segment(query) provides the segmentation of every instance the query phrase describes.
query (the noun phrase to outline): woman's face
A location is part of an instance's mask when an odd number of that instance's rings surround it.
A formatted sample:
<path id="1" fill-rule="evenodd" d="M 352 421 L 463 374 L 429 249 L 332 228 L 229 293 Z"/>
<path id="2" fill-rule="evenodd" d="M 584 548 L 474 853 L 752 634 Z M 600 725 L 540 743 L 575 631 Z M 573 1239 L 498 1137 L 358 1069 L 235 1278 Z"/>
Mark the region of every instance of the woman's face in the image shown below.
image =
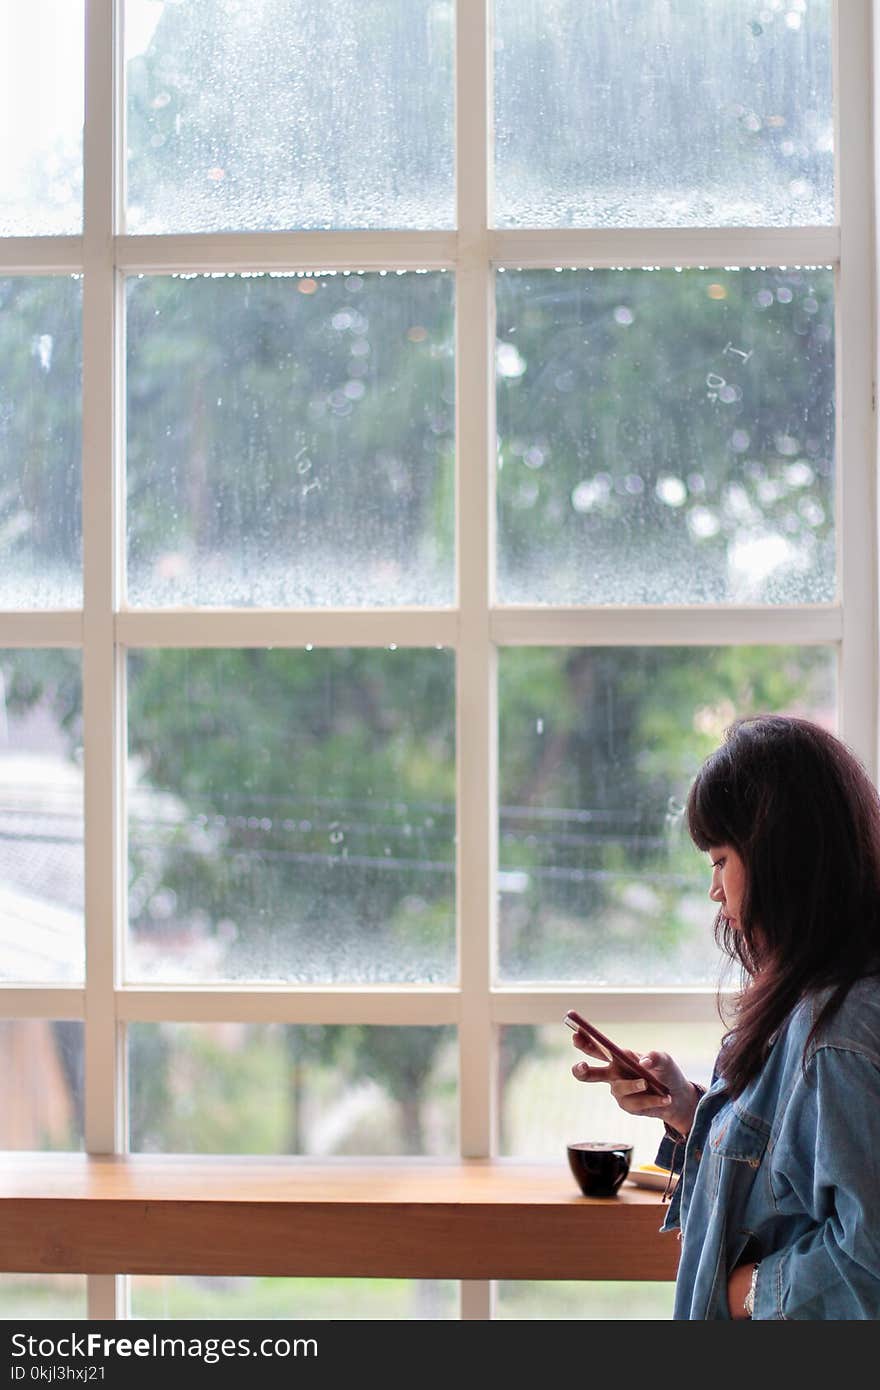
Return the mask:
<path id="1" fill-rule="evenodd" d="M 739 929 L 741 924 L 741 910 L 746 884 L 746 872 L 744 863 L 735 849 L 727 845 L 711 847 L 707 852 L 712 868 L 712 879 L 709 893 L 710 899 L 718 904 L 722 915 L 733 929 Z"/>

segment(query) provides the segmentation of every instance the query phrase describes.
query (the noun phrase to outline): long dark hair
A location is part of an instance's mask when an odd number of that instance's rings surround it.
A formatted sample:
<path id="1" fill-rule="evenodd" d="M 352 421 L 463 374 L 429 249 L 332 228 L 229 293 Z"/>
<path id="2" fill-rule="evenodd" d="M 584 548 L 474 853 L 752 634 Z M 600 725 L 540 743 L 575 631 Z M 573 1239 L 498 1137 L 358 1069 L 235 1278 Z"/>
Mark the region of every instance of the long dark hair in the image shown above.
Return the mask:
<path id="1" fill-rule="evenodd" d="M 880 971 L 880 798 L 859 760 L 840 740 L 812 722 L 789 716 L 763 715 L 739 719 L 727 730 L 724 743 L 703 764 L 691 788 L 686 807 L 687 827 L 696 846 L 702 851 L 726 845 L 736 850 L 745 865 L 746 885 L 737 926 L 732 928 L 719 912 L 715 925 L 716 940 L 725 952 L 742 966 L 746 982 L 735 1003 L 734 1017 L 719 1064 L 731 1094 L 737 1096 L 762 1067 L 770 1040 L 802 999 L 821 990 L 831 989 L 809 1034 L 808 1045 L 857 979 Z"/>

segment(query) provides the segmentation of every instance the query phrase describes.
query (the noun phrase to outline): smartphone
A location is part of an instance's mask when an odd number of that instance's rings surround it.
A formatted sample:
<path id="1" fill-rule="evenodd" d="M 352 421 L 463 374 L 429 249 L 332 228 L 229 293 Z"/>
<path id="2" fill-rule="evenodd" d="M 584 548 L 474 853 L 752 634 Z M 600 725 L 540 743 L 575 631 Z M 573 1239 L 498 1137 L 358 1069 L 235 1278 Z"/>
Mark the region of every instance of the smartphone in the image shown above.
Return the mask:
<path id="1" fill-rule="evenodd" d="M 616 1060 L 631 1076 L 646 1080 L 646 1091 L 663 1096 L 671 1094 L 667 1088 L 649 1071 L 633 1060 L 617 1045 L 574 1010 L 568 1010 L 563 1021 L 574 1032 L 581 1032 L 594 1043 L 609 1062 Z"/>

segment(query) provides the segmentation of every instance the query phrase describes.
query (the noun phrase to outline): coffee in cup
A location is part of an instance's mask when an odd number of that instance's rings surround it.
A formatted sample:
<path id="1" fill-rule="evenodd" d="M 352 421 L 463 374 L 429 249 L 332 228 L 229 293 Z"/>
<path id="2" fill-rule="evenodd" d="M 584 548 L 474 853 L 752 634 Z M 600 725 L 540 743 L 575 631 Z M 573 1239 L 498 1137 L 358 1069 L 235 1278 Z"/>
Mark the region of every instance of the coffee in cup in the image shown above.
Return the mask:
<path id="1" fill-rule="evenodd" d="M 584 1196 L 597 1197 L 613 1196 L 629 1173 L 633 1145 L 625 1143 L 586 1141 L 567 1145 L 567 1151 L 570 1168 Z"/>

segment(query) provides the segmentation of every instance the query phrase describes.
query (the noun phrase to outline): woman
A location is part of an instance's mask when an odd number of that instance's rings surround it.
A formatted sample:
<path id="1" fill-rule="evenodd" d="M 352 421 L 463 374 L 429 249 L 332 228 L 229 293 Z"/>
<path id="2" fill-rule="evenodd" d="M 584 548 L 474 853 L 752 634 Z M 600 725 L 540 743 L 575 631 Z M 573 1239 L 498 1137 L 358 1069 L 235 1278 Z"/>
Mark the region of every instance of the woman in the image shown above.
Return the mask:
<path id="1" fill-rule="evenodd" d="M 672 1093 L 665 1103 L 643 1094 L 644 1082 L 627 1079 L 619 1066 L 574 1065 L 573 1074 L 583 1082 L 608 1081 L 622 1110 L 665 1120 L 666 1134 L 657 1161 L 681 1173 L 662 1229 L 679 1230 L 682 1245 L 673 1316 L 678 1319 L 880 1319 L 880 799 L 858 760 L 838 739 L 805 720 L 780 715 L 738 720 L 699 772 L 688 797 L 686 815 L 690 836 L 711 862 L 710 898 L 719 906 L 714 930 L 720 946 L 742 966 L 744 982 L 706 1094 L 686 1078 L 668 1053 L 654 1051 L 640 1058 Z M 574 1034 L 574 1046 L 595 1056 L 583 1034 Z"/>

